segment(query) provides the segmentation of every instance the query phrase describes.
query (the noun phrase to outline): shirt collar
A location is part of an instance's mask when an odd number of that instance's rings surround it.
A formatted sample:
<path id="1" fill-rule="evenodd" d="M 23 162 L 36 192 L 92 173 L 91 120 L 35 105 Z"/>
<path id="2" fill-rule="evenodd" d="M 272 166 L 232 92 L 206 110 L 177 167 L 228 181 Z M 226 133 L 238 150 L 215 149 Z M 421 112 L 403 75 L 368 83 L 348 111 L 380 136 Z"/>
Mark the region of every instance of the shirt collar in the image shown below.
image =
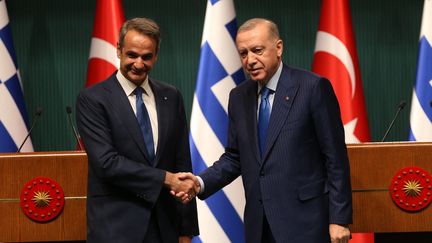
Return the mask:
<path id="1" fill-rule="evenodd" d="M 281 61 L 277 70 L 275 73 L 266 85 L 267 88 L 274 92 L 276 91 L 276 88 L 279 81 L 279 79 L 281 75 L 283 63 Z M 259 84 L 258 93 L 259 94 L 262 88 L 261 84 L 260 86 Z"/>
<path id="2" fill-rule="evenodd" d="M 120 70 L 118 70 L 116 76 L 116 77 L 124 91 L 127 96 L 134 95 L 133 93 L 137 87 L 135 84 L 130 81 L 122 74 Z M 144 92 L 144 93 L 149 94 L 151 91 L 149 83 L 148 76 L 147 76 L 143 83 L 139 86 L 143 88 Z"/>

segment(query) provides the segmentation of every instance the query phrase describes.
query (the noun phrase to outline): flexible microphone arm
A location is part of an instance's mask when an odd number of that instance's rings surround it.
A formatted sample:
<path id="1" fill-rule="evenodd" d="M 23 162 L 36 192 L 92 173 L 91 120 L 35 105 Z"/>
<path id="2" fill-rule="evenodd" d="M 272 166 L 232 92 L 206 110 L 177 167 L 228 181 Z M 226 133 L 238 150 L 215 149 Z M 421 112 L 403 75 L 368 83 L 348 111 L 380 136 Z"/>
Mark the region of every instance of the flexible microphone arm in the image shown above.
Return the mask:
<path id="1" fill-rule="evenodd" d="M 399 105 L 394 117 L 385 133 L 381 141 L 381 142 L 385 142 L 384 141 L 394 124 L 394 123 L 402 109 L 406 106 L 406 101 L 402 100 Z"/>
<path id="2" fill-rule="evenodd" d="M 41 115 L 43 110 L 41 107 L 38 107 L 35 113 L 32 125 L 27 135 L 20 146 L 17 151 L 17 153 L 21 151 L 21 150 L 31 133 L 38 119 Z"/>
<path id="3" fill-rule="evenodd" d="M 83 146 L 82 148 L 80 136 L 72 122 L 71 114 L 72 112 L 72 108 L 70 106 L 66 106 L 66 110 L 68 117 L 69 122 L 72 128 L 76 139 L 80 150 L 83 150 Z"/>

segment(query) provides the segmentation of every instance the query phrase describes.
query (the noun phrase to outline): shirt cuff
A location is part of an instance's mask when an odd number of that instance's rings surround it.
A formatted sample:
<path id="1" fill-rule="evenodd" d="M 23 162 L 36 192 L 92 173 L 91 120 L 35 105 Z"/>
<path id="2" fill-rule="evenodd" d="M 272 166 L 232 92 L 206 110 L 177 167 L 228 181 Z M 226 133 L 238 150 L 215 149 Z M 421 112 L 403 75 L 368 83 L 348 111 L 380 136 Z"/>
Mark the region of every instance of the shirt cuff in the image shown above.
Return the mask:
<path id="1" fill-rule="evenodd" d="M 205 186 L 203 181 L 201 177 L 200 176 L 196 176 L 197 179 L 200 185 L 200 190 L 198 194 L 202 194 L 204 192 Z"/>

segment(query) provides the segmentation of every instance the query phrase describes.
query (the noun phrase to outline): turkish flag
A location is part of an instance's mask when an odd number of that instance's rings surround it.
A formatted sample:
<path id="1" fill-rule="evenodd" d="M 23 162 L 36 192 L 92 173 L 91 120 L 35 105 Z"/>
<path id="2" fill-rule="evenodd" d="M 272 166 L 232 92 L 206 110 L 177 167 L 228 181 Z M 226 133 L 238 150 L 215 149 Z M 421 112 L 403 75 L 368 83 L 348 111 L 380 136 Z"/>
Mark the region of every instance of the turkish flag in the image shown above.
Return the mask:
<path id="1" fill-rule="evenodd" d="M 90 51 L 87 75 L 86 87 L 89 87 L 96 83 L 106 80 L 115 71 L 119 68 L 119 58 L 118 60 L 116 49 L 119 38 L 119 32 L 122 25 L 125 21 L 124 13 L 121 0 L 97 0 L 96 5 L 96 12 L 92 37 Z M 77 150 L 83 150 L 84 145 L 81 139 L 78 140 Z"/>
<path id="2" fill-rule="evenodd" d="M 119 36 L 119 31 L 122 25 L 125 21 L 124 13 L 121 0 L 97 0 L 96 5 L 96 12 L 92 37 L 88 67 L 86 87 L 90 86 L 106 79 L 119 67 L 119 60 L 117 56 L 116 49 Z"/>
<path id="3" fill-rule="evenodd" d="M 341 114 L 345 132 L 345 142 L 352 143 L 366 142 L 370 141 L 370 135 L 362 85 L 362 81 L 359 67 L 354 35 L 352 25 L 348 0 L 323 0 L 317 35 L 312 71 L 329 79 L 335 91 L 341 110 Z M 352 243 L 374 243 L 374 233 L 358 233 L 353 235 Z"/>
<path id="4" fill-rule="evenodd" d="M 341 110 L 341 115 L 345 130 L 345 139 L 347 143 L 354 143 L 370 141 L 370 136 L 367 116 L 363 92 L 362 83 L 357 54 L 348 0 L 323 0 L 318 30 L 313 63 L 312 70 L 330 80 L 335 91 Z"/>

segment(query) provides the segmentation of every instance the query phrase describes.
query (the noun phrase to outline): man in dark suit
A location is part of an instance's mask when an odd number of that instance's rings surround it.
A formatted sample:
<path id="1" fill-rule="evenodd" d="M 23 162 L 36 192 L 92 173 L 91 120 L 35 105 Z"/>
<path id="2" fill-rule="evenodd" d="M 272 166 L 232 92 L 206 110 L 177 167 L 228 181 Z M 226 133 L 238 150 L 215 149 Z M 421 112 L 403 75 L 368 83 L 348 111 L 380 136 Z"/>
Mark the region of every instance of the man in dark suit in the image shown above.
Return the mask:
<path id="1" fill-rule="evenodd" d="M 87 236 L 87 242 L 126 242 L 130 243 L 137 242 L 191 242 L 191 237 L 198 234 L 196 203 L 184 205 L 169 194 L 170 190 L 176 191 L 183 190 L 193 194 L 194 181 L 188 180 L 180 180 L 174 172 L 191 171 L 191 167 L 186 119 L 182 97 L 179 91 L 174 87 L 149 78 L 148 74 L 156 61 L 160 40 L 159 26 L 153 20 L 142 18 L 135 18 L 125 22 L 121 29 L 117 52 L 120 62 L 120 69 L 105 81 L 82 91 L 77 100 L 77 122 L 88 156 Z"/>
<path id="2" fill-rule="evenodd" d="M 244 216 L 246 242 L 314 243 L 322 242 L 348 242 L 350 232 L 347 225 L 352 223 L 352 203 L 349 164 L 344 138 L 344 129 L 341 121 L 338 103 L 329 81 L 310 72 L 283 65 L 281 59 L 283 47 L 276 24 L 266 19 L 250 19 L 239 28 L 236 43 L 244 70 L 250 76 L 250 80 L 242 83 L 230 93 L 228 113 L 229 117 L 229 129 L 228 144 L 224 153 L 217 162 L 197 176 L 196 183 L 202 184 L 199 199 L 205 199 L 228 184 L 241 175 L 245 191 L 246 203 Z M 191 198 L 185 192 L 176 194 L 186 202 Z M 189 174 L 182 177 L 193 179 L 193 175 Z"/>

